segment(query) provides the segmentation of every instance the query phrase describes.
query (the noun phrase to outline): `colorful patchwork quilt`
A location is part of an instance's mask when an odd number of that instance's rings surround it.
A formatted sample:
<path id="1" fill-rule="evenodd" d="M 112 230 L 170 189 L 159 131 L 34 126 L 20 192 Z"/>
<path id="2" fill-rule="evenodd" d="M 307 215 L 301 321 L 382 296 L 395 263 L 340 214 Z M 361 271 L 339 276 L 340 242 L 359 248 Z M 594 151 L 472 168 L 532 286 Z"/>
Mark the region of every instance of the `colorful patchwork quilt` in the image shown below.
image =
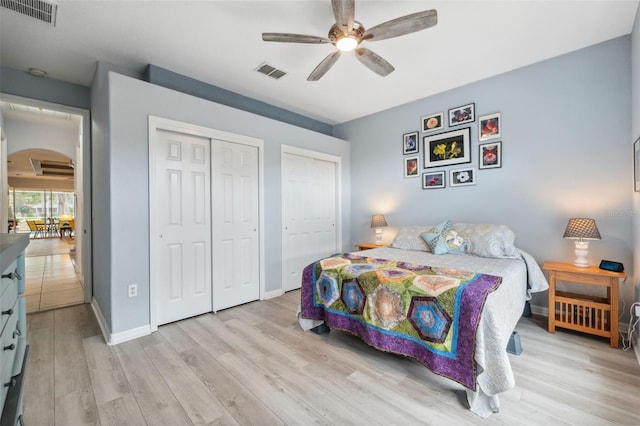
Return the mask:
<path id="1" fill-rule="evenodd" d="M 307 319 L 324 320 L 329 327 L 346 331 L 358 336 L 370 345 L 385 351 L 413 357 L 435 373 L 449 378 L 472 390 L 477 389 L 474 355 L 476 331 L 487 295 L 501 285 L 502 277 L 453 269 L 420 265 L 393 260 L 371 258 L 353 254 L 340 254 L 314 262 L 304 269 L 302 281 L 302 316 Z"/>

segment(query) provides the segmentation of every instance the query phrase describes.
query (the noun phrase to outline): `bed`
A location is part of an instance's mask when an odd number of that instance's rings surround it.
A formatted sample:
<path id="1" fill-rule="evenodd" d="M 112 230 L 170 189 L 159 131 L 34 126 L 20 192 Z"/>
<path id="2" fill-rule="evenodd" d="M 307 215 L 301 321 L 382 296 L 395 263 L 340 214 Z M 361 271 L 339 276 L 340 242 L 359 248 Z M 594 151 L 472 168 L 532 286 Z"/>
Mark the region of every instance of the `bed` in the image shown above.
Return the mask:
<path id="1" fill-rule="evenodd" d="M 356 335 L 373 347 L 414 358 L 435 373 L 460 383 L 466 388 L 467 398 L 471 411 L 484 418 L 499 411 L 499 394 L 513 387 L 515 382 L 506 349 L 510 337 L 531 293 L 547 290 L 548 284 L 534 257 L 515 246 L 513 233 L 505 225 L 452 223 L 448 221 L 436 226 L 414 226 L 401 228 L 390 246 L 359 252 L 337 254 L 310 264 L 303 271 L 299 323 L 303 329 L 308 330 L 324 324 L 331 329 L 339 329 Z"/>

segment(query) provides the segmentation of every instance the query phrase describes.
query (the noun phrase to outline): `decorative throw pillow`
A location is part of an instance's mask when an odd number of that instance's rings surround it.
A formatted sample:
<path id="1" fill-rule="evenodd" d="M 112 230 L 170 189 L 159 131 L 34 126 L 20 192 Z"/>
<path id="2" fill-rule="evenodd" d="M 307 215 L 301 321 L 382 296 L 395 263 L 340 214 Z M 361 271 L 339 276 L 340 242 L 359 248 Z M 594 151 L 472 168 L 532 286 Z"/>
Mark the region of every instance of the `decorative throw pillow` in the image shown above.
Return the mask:
<path id="1" fill-rule="evenodd" d="M 437 255 L 451 253 L 466 253 L 467 244 L 466 240 L 456 231 L 453 228 L 451 221 L 446 221 L 428 231 L 421 234 L 422 237 L 433 253 Z"/>
<path id="2" fill-rule="evenodd" d="M 389 247 L 397 248 L 406 250 L 410 250 L 430 252 L 431 250 L 424 240 L 420 237 L 422 233 L 432 228 L 432 226 L 417 225 L 413 226 L 400 227 L 397 233 Z"/>
<path id="3" fill-rule="evenodd" d="M 514 244 L 515 236 L 512 230 L 505 225 L 499 224 L 483 224 L 455 223 L 452 228 L 464 236 L 467 241 L 468 248 L 467 253 L 482 257 L 495 258 L 510 258 L 517 257 L 517 252 Z"/>

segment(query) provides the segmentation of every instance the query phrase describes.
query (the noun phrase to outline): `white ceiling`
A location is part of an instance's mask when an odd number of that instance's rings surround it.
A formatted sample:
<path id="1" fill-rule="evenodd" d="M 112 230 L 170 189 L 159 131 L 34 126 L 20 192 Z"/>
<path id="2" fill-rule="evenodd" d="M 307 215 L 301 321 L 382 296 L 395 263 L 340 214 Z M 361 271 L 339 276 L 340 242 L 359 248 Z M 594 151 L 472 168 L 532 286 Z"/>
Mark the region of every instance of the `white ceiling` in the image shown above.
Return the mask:
<path id="1" fill-rule="evenodd" d="M 439 23 L 433 28 L 397 38 L 365 44 L 396 67 L 396 71 L 384 78 L 372 73 L 348 53 L 318 82 L 307 82 L 306 77 L 333 48 L 331 44 L 313 45 L 262 42 L 261 32 L 285 32 L 324 36 L 334 22 L 330 0 L 256 1 L 81 1 L 59 0 L 56 27 L 0 8 L 0 65 L 17 69 L 37 68 L 46 70 L 48 77 L 89 86 L 98 60 L 141 71 L 151 64 L 332 124 L 341 123 L 626 34 L 631 32 L 639 0 L 569 1 L 356 1 L 356 19 L 367 28 L 406 14 L 429 9 L 438 10 Z M 285 77 L 275 80 L 254 71 L 263 61 L 287 72 Z"/>

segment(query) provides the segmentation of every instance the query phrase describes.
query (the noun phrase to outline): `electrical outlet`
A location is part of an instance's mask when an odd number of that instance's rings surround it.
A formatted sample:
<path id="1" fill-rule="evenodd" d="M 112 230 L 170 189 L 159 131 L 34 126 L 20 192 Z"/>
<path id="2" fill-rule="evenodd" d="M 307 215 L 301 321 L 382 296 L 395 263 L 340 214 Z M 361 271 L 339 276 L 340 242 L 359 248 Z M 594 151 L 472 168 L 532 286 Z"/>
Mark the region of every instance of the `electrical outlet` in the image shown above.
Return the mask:
<path id="1" fill-rule="evenodd" d="M 637 318 L 640 318 L 640 305 L 636 305 L 635 308 L 635 314 Z"/>
<path id="2" fill-rule="evenodd" d="M 128 288 L 128 296 L 131 297 L 136 297 L 137 295 L 137 284 L 133 283 L 135 284 L 130 284 Z"/>

